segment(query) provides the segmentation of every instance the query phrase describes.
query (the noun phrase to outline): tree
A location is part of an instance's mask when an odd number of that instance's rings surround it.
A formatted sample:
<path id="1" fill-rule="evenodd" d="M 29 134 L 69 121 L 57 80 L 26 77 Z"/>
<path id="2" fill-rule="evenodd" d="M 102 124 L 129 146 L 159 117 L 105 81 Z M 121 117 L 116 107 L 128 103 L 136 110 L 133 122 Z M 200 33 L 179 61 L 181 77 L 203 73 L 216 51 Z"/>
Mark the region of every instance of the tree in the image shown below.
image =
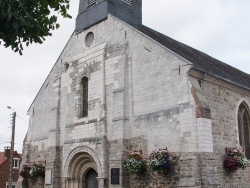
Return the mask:
<path id="1" fill-rule="evenodd" d="M 45 37 L 52 35 L 51 30 L 58 29 L 60 25 L 57 23 L 57 19 L 60 15 L 65 18 L 72 18 L 68 13 L 69 5 L 69 0 L 0 0 L 0 44 L 6 47 L 11 47 L 14 52 L 19 52 L 22 56 L 23 46 L 24 43 L 27 46 L 32 43 L 42 43 L 45 41 Z"/>

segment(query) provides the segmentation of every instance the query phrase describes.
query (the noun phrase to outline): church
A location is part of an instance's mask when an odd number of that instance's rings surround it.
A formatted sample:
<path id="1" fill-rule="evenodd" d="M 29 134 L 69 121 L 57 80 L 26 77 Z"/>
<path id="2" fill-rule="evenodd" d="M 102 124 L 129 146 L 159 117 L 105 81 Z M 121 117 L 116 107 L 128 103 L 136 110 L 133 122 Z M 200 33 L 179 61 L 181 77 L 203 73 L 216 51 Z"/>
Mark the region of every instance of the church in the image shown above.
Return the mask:
<path id="1" fill-rule="evenodd" d="M 241 148 L 245 153 L 246 158 L 250 160 L 250 75 L 224 63 L 202 52 L 166 36 L 142 24 L 142 0 L 80 0 L 79 10 L 74 31 L 30 107 L 28 111 L 30 118 L 28 131 L 23 145 L 23 164 L 41 163 L 45 165 L 45 178 L 39 185 L 34 183 L 28 187 L 65 188 L 181 188 L 187 187 L 198 188 L 249 188 L 250 182 L 250 164 L 244 169 L 239 169 L 233 173 L 229 174 L 224 170 L 224 158 L 228 148 Z M 128 152 L 137 151 L 148 161 L 149 155 L 153 150 L 165 148 L 177 156 L 177 160 L 174 171 L 171 175 L 159 174 L 147 169 L 144 175 L 132 175 L 124 170 L 124 158 Z"/>

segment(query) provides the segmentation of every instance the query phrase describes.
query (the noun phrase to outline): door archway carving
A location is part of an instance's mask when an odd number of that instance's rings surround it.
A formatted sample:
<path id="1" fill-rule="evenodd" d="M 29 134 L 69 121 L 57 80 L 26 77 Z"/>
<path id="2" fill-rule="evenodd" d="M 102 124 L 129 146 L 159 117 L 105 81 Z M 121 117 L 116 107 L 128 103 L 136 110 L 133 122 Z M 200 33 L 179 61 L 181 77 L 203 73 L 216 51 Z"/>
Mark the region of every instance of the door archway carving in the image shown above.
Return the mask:
<path id="1" fill-rule="evenodd" d="M 71 152 L 71 153 L 68 158 L 65 165 L 65 171 L 67 174 L 65 180 L 64 179 L 65 188 L 88 188 L 87 185 L 87 180 L 89 181 L 93 181 L 94 183 L 94 172 L 96 173 L 95 175 L 95 179 L 99 176 L 100 176 L 101 172 L 100 163 L 96 156 L 92 150 L 88 148 L 87 150 L 82 148 L 78 148 Z"/>

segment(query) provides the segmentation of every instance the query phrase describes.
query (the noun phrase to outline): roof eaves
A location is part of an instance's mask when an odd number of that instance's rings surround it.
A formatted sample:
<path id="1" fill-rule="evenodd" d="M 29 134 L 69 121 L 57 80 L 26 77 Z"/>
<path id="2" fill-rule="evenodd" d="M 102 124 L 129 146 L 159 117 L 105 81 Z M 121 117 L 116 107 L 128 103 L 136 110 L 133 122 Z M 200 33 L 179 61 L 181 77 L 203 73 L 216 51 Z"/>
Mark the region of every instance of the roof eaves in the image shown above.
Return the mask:
<path id="1" fill-rule="evenodd" d="M 191 69 L 196 70 L 205 74 L 211 75 L 212 76 L 218 79 L 222 80 L 226 82 L 234 85 L 238 87 L 241 87 L 242 88 L 250 91 L 250 88 L 249 88 L 245 86 L 232 81 L 219 76 L 214 74 L 210 72 L 207 72 L 196 67 L 192 67 Z"/>

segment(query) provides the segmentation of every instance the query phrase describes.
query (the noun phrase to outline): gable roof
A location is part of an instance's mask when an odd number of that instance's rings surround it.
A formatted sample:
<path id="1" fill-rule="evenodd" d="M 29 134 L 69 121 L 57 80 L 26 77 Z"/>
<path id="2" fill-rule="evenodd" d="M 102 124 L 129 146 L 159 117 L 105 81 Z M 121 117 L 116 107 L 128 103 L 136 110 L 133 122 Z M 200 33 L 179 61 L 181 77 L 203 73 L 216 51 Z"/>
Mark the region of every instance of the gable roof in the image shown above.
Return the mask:
<path id="1" fill-rule="evenodd" d="M 8 161 L 8 159 L 4 157 L 4 152 L 0 152 L 0 166 L 3 166 L 1 165 Z M 13 156 L 15 158 L 20 158 L 22 161 L 22 154 L 20 154 L 16 151 L 14 151 Z"/>
<path id="2" fill-rule="evenodd" d="M 20 154 L 16 151 L 14 151 L 13 156 L 14 158 L 18 158 L 22 159 L 22 154 Z"/>
<path id="3" fill-rule="evenodd" d="M 227 81 L 248 89 L 250 89 L 250 75 L 235 68 L 212 57 L 204 53 L 184 44 L 173 39 L 150 28 L 143 25 L 141 27 L 137 29 L 154 40 L 172 51 L 187 60 L 193 64 L 193 69 L 195 69 L 203 72 L 220 78 Z"/>

